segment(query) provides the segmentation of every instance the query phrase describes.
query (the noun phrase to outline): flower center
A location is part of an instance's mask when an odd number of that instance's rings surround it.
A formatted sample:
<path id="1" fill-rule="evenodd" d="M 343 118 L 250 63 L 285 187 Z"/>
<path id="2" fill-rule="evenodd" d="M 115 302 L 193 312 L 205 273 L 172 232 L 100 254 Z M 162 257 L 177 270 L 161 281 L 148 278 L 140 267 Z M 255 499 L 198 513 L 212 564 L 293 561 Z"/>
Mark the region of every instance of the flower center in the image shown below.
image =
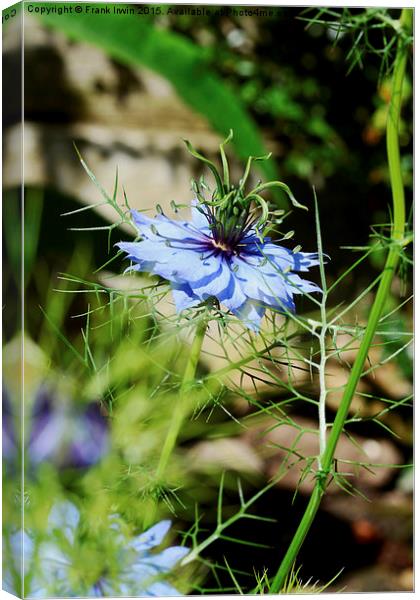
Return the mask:
<path id="1" fill-rule="evenodd" d="M 228 250 L 230 253 L 231 249 L 226 243 L 225 243 L 221 241 L 212 240 L 212 245 L 216 248 L 223 251 L 227 252 Z"/>

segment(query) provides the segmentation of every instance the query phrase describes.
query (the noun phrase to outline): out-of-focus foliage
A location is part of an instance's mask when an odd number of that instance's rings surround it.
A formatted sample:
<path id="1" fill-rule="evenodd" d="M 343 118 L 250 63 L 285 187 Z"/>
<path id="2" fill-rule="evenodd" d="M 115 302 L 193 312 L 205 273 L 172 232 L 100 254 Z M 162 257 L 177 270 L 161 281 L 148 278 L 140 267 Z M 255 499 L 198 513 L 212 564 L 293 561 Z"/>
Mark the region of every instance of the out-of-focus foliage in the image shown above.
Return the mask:
<path id="1" fill-rule="evenodd" d="M 207 117 L 211 125 L 225 137 L 231 128 L 236 129 L 235 142 L 238 154 L 244 160 L 250 155 L 265 155 L 267 151 L 254 122 L 244 109 L 240 100 L 215 72 L 210 63 L 208 53 L 184 37 L 156 26 L 152 19 L 146 15 L 138 16 L 121 14 L 117 16 L 104 19 L 101 23 L 101 29 L 97 25 L 97 16 L 93 14 L 65 14 L 59 15 L 52 14 L 42 17 L 46 23 L 63 30 L 73 38 L 89 41 L 103 48 L 111 56 L 127 64 L 143 65 L 156 71 L 168 79 L 183 99 L 193 108 Z M 261 167 L 266 176 L 272 179 L 276 179 L 276 170 L 273 161 L 267 161 Z"/>

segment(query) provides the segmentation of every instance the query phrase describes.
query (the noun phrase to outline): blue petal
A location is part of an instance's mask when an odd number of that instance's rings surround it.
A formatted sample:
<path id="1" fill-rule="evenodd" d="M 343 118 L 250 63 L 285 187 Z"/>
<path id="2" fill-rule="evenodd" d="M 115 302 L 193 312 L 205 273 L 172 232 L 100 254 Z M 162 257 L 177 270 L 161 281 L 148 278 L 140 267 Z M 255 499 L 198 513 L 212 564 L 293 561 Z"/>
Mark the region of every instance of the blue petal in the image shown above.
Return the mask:
<path id="1" fill-rule="evenodd" d="M 249 265 L 244 260 L 234 257 L 232 261 L 234 268 L 234 273 L 235 277 L 239 283 L 242 290 L 247 297 L 252 298 L 256 300 L 260 299 L 259 274 L 257 270 Z"/>
<path id="2" fill-rule="evenodd" d="M 29 593 L 26 597 L 33 598 L 48 598 L 48 589 L 45 587 L 34 585 L 31 579 L 30 589 Z M 10 592 L 12 593 L 16 595 L 18 595 L 14 592 Z"/>
<path id="3" fill-rule="evenodd" d="M 30 563 L 32 561 L 34 552 L 34 543 L 31 537 L 23 530 L 20 530 L 13 533 L 10 537 L 11 558 L 15 563 L 16 568 L 20 571 L 20 565 L 23 557 L 23 565 L 25 574 L 29 571 Z"/>
<path id="4" fill-rule="evenodd" d="M 127 258 L 137 264 L 127 269 L 126 271 L 132 270 L 148 272 L 159 275 L 169 280 L 177 279 L 175 275 L 177 264 L 185 265 L 185 257 L 184 252 L 194 255 L 190 258 L 194 259 L 196 253 L 186 250 L 182 251 L 174 250 L 160 240 L 154 241 L 150 240 L 146 240 L 141 242 L 122 242 L 116 245 L 128 254 Z M 190 264 L 191 260 L 187 262 Z"/>
<path id="5" fill-rule="evenodd" d="M 145 532 L 138 536 L 129 544 L 131 548 L 135 549 L 137 552 L 144 551 L 159 545 L 161 543 L 168 532 L 171 526 L 171 520 L 163 520 L 158 523 L 149 529 Z"/>
<path id="6" fill-rule="evenodd" d="M 111 582 L 107 579 L 101 578 L 99 586 L 96 582 L 90 589 L 88 594 L 89 598 L 91 596 L 101 598 L 107 596 L 115 597 L 119 595 L 125 596 L 129 596 L 131 590 L 125 586 L 115 582 Z"/>
<path id="7" fill-rule="evenodd" d="M 71 444 L 68 453 L 66 464 L 71 464 L 72 466 L 83 467 L 90 466 L 98 462 L 107 451 L 109 447 L 109 437 L 106 419 L 101 415 L 99 404 L 91 403 L 86 408 L 84 412 L 73 417 L 72 429 L 73 431 Z"/>
<path id="8" fill-rule="evenodd" d="M 133 591 L 133 586 L 129 583 L 125 581 L 121 582 L 121 580 L 118 585 L 118 590 L 115 594 L 115 586 L 112 590 L 111 584 L 107 584 L 104 590 L 108 596 L 121 596 L 126 597 L 134 594 L 136 596 L 140 595 L 141 591 L 136 588 Z"/>
<path id="9" fill-rule="evenodd" d="M 10 548 L 3 544 L 3 589 L 18 597 L 20 590 L 16 588 L 16 584 L 20 582 L 22 576 L 26 577 L 33 567 L 32 563 L 34 552 L 34 542 L 27 533 L 21 529 L 9 535 Z M 18 575 L 19 581 L 16 581 Z"/>
<path id="10" fill-rule="evenodd" d="M 39 416 L 34 416 L 32 429 L 29 444 L 29 461 L 33 463 L 39 463 L 49 458 L 57 453 L 62 443 L 64 435 L 69 425 L 69 423 L 64 411 L 60 408 L 55 410 L 52 406 L 50 411 Z"/>
<path id="11" fill-rule="evenodd" d="M 308 271 L 310 267 L 319 265 L 319 258 L 317 253 L 295 252 L 297 253 L 293 253 L 294 262 L 295 262 L 293 270 L 300 271 Z"/>
<path id="12" fill-rule="evenodd" d="M 179 283 L 189 283 L 191 288 L 194 288 L 197 283 L 207 278 L 213 278 L 219 267 L 219 261 L 213 255 L 207 258 L 203 258 L 200 253 L 194 251 L 182 250 L 177 250 L 172 255 L 170 260 L 165 264 L 158 262 L 154 263 L 152 272 L 161 276 L 166 279 Z"/>
<path id="13" fill-rule="evenodd" d="M 196 199 L 191 202 L 191 208 L 192 222 L 195 227 L 201 230 L 206 233 L 210 232 L 209 226 L 209 222 L 205 215 L 206 210 Z"/>
<path id="14" fill-rule="evenodd" d="M 287 274 L 286 278 L 292 292 L 292 293 L 297 294 L 306 293 L 321 292 L 322 294 L 322 290 L 316 283 L 301 278 L 299 275 L 290 273 L 292 274 Z"/>
<path id="15" fill-rule="evenodd" d="M 269 243 L 270 244 L 260 245 L 262 255 L 272 260 L 278 267 L 282 271 L 288 270 L 296 268 L 296 255 L 293 254 L 293 252 L 286 248 Z"/>
<path id="16" fill-rule="evenodd" d="M 319 258 L 317 253 L 294 252 L 287 248 L 271 243 L 267 243 L 262 245 L 259 242 L 259 247 L 262 255 L 267 257 L 273 261 L 282 271 L 288 270 L 303 271 L 308 271 L 310 267 L 319 265 Z"/>
<path id="17" fill-rule="evenodd" d="M 231 271 L 225 260 L 220 255 L 211 257 L 210 264 L 216 268 L 202 278 L 197 281 L 192 281 L 190 284 L 195 294 L 204 299 L 214 296 L 220 299 L 226 291 L 228 289 L 231 278 Z"/>
<path id="18" fill-rule="evenodd" d="M 174 250 L 160 240 L 147 240 L 139 242 L 123 242 L 115 244 L 129 255 L 126 257 L 133 261 L 148 262 L 154 262 L 158 261 L 164 263 L 170 260 Z"/>
<path id="19" fill-rule="evenodd" d="M 240 258 L 235 258 L 234 261 L 236 268 L 235 275 L 240 284 L 242 290 L 247 297 L 269 304 L 273 304 L 272 299 L 276 298 L 275 305 L 281 301 L 286 299 L 287 293 L 284 279 L 281 273 L 277 273 L 268 263 L 263 266 L 253 266 Z"/>
<path id="20" fill-rule="evenodd" d="M 147 587 L 146 592 L 148 596 L 158 597 L 177 596 L 181 596 L 180 592 L 172 586 L 165 582 L 156 582 Z"/>
<path id="21" fill-rule="evenodd" d="M 221 258 L 207 253 L 207 257 L 200 249 L 194 250 L 190 248 L 180 249 L 171 247 L 159 241 L 146 240 L 141 242 L 122 242 L 116 245 L 129 254 L 127 258 L 139 264 L 139 269 L 134 269 L 153 273 L 159 275 L 164 278 L 178 283 L 199 282 L 207 277 L 212 278 L 219 269 Z"/>
<path id="22" fill-rule="evenodd" d="M 152 227 L 154 224 L 155 220 L 133 209 L 131 213 L 133 220 L 141 236 L 148 239 L 158 239 L 158 236 L 152 231 Z"/>
<path id="23" fill-rule="evenodd" d="M 127 569 L 126 569 L 124 574 L 127 581 L 127 576 L 132 584 L 132 587 L 138 590 L 143 589 L 154 581 L 155 581 L 158 576 L 162 577 L 162 572 L 158 568 L 151 564 L 146 563 L 142 560 L 131 563 L 129 573 Z"/>
<path id="24" fill-rule="evenodd" d="M 247 299 L 247 297 L 242 290 L 240 283 L 236 279 L 235 275 L 231 271 L 231 277 L 229 285 L 224 294 L 219 297 L 223 303 L 229 310 L 234 311 L 245 303 Z"/>
<path id="25" fill-rule="evenodd" d="M 102 597 L 102 591 L 100 587 L 96 582 L 89 590 L 87 596 L 89 597 L 93 597 L 97 598 Z"/>
<path id="26" fill-rule="evenodd" d="M 153 567 L 162 572 L 166 572 L 173 568 L 176 563 L 187 555 L 190 551 L 190 549 L 184 547 L 178 546 L 170 547 L 158 554 L 150 555 L 147 557 L 142 559 L 142 564 L 147 564 Z"/>
<path id="27" fill-rule="evenodd" d="M 295 313 L 296 309 L 292 294 L 287 294 L 280 300 L 280 302 L 278 298 L 272 298 L 268 304 L 270 308 L 276 311 L 284 314 L 288 312 L 291 313 Z"/>
<path id="28" fill-rule="evenodd" d="M 176 309 L 178 313 L 179 312 L 197 305 L 197 304 L 201 303 L 201 299 L 193 293 L 188 283 L 182 284 L 172 283 L 171 286 Z"/>
<path id="29" fill-rule="evenodd" d="M 174 221 L 169 219 L 164 215 L 158 215 L 153 223 L 156 228 L 158 235 L 165 239 L 194 243 L 203 243 L 206 238 L 199 230 L 190 223 L 185 221 Z"/>
<path id="30" fill-rule="evenodd" d="M 55 582 L 55 580 L 61 580 L 66 581 L 71 564 L 66 556 L 58 544 L 54 542 L 45 542 L 40 545 L 38 556 L 39 562 L 42 566 L 41 578 L 48 584 Z"/>
<path id="31" fill-rule="evenodd" d="M 170 240 L 187 244 L 195 244 L 202 243 L 206 239 L 203 233 L 186 221 L 174 221 L 169 219 L 164 215 L 158 215 L 153 219 L 146 216 L 134 210 L 131 210 L 134 222 L 141 236 L 151 241 L 161 241 Z"/>
<path id="32" fill-rule="evenodd" d="M 252 300 L 247 300 L 238 310 L 234 310 L 233 313 L 239 317 L 244 323 L 247 327 L 257 332 L 259 331 L 261 320 L 264 315 L 265 311 L 265 306 L 256 302 Z"/>
<path id="33" fill-rule="evenodd" d="M 22 540 L 23 548 L 23 563 L 25 575 L 29 571 L 34 554 L 34 542 L 32 538 L 24 531 Z"/>
<path id="34" fill-rule="evenodd" d="M 63 532 L 70 544 L 74 542 L 75 531 L 80 517 L 79 512 L 75 506 L 70 501 L 63 501 L 53 506 L 50 512 L 48 520 L 48 529 L 51 533 L 54 530 L 59 530 Z"/>
<path id="35" fill-rule="evenodd" d="M 272 277 L 276 277 L 276 282 L 272 287 L 274 294 L 275 300 L 274 304 L 278 304 L 278 300 L 280 300 L 281 304 L 291 312 L 295 312 L 295 306 L 293 300 L 293 294 L 309 293 L 323 291 L 314 283 L 300 278 L 300 276 L 289 271 L 285 273 L 278 269 L 277 264 L 269 262 L 262 267 L 261 269 L 266 276 Z M 307 270 L 306 267 L 300 270 Z M 268 304 L 273 305 L 271 301 Z"/>

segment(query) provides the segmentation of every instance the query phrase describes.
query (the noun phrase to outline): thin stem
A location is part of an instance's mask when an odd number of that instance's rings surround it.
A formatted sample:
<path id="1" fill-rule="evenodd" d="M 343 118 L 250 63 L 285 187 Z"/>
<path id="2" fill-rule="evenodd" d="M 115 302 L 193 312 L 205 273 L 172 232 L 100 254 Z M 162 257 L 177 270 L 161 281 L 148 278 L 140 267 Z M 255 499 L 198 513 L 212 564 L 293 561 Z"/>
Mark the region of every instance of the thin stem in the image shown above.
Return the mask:
<path id="1" fill-rule="evenodd" d="M 319 341 L 319 362 L 318 369 L 320 390 L 318 408 L 319 432 L 319 447 L 318 466 L 320 471 L 322 467 L 321 462 L 326 446 L 327 427 L 326 422 L 326 405 L 327 389 L 325 377 L 325 371 L 327 360 L 326 337 L 328 330 L 328 326 L 326 304 L 328 295 L 328 291 L 325 272 L 322 239 L 317 199 L 315 189 L 314 190 L 316 227 L 317 243 L 319 266 L 322 290 L 322 298 L 320 307 L 321 327 L 318 337 Z"/>
<path id="2" fill-rule="evenodd" d="M 326 405 L 327 389 L 325 377 L 326 373 L 325 372 L 327 356 L 325 340 L 327 332 L 327 328 L 326 324 L 323 324 L 319 336 L 320 356 L 318 369 L 319 377 L 319 384 L 320 390 L 318 406 L 319 432 L 319 451 L 318 464 L 320 471 L 322 468 L 322 457 L 325 451 L 326 445 L 327 428 L 325 410 L 326 412 Z"/>
<path id="3" fill-rule="evenodd" d="M 155 480 L 159 487 L 164 477 L 167 466 L 175 446 L 181 428 L 190 404 L 189 389 L 193 383 L 208 323 L 207 319 L 203 318 L 197 326 L 191 349 L 175 406 L 172 415 L 168 431 L 159 460 L 155 476 Z M 156 501 L 145 514 L 143 525 L 145 529 L 149 527 L 155 522 L 158 507 Z"/>
<path id="4" fill-rule="evenodd" d="M 217 511 L 217 525 L 212 534 L 199 544 L 195 546 L 192 550 L 180 563 L 183 566 L 193 561 L 210 545 L 222 537 L 224 530 L 242 518 L 246 518 L 254 520 L 266 521 L 270 522 L 272 519 L 265 517 L 260 517 L 247 512 L 250 507 L 282 478 L 286 471 L 284 469 L 279 477 L 274 479 L 263 488 L 259 490 L 256 494 L 246 501 L 244 500 L 241 486 L 238 480 L 238 488 L 241 506 L 238 511 L 225 521 L 223 521 L 222 509 L 224 478 L 224 473 L 222 474 L 219 491 Z"/>
<path id="5" fill-rule="evenodd" d="M 353 396 L 358 382 L 362 374 L 366 358 L 379 322 L 391 285 L 395 269 L 398 263 L 401 249 L 403 245 L 405 224 L 405 201 L 400 159 L 398 130 L 401 107 L 402 89 L 407 58 L 407 49 L 405 41 L 400 36 L 394 67 L 392 93 L 387 122 L 387 151 L 393 202 L 394 221 L 391 238 L 393 242 L 390 246 L 386 263 L 383 271 L 378 289 L 369 317 L 365 333 L 342 398 L 322 459 L 316 483 L 307 507 L 293 539 L 274 578 L 270 591 L 275 594 L 281 590 L 294 563 L 314 519 L 325 491 L 327 479 L 330 473 L 337 444 L 343 429 Z M 400 24 L 403 29 L 410 30 L 412 23 L 412 9 L 402 9 Z"/>
<path id="6" fill-rule="evenodd" d="M 156 473 L 157 481 L 161 480 L 165 472 L 170 457 L 174 448 L 184 419 L 189 406 L 189 398 L 188 389 L 191 385 L 194 379 L 196 370 L 200 355 L 203 342 L 207 327 L 207 320 L 203 319 L 198 325 L 196 331 L 188 361 L 184 374 L 179 393 L 178 400 L 174 408 L 169 428 L 160 457 Z"/>

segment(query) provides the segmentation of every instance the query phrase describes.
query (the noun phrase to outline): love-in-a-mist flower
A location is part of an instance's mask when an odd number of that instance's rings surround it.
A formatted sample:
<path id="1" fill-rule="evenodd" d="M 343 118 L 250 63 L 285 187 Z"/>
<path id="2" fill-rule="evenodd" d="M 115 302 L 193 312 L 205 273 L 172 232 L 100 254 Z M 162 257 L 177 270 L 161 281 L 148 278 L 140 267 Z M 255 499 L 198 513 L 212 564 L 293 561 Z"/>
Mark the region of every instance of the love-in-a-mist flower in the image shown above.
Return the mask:
<path id="1" fill-rule="evenodd" d="M 97 463 L 106 453 L 109 447 L 108 423 L 102 414 L 98 403 L 91 403 L 87 405 L 75 405 L 60 396 L 56 390 L 45 384 L 36 389 L 33 405 L 25 413 L 25 466 L 30 471 L 45 462 L 50 462 L 61 468 L 85 468 Z M 22 415 L 21 408 L 16 399 L 3 387 L 2 401 L 3 415 L 3 449 L 4 465 L 16 470 L 20 455 L 20 444 L 19 425 Z"/>
<path id="2" fill-rule="evenodd" d="M 85 552 L 78 536 L 80 515 L 75 505 L 67 500 L 54 505 L 49 515 L 47 529 L 39 544 L 31 532 L 16 532 L 9 537 L 10 555 L 9 565 L 4 577 L 7 590 L 16 593 L 16 586 L 13 581 L 19 577 L 19 559 L 23 550 L 25 558 L 25 579 L 26 583 L 25 598 L 128 596 L 140 597 L 167 596 L 180 596 L 179 591 L 166 581 L 166 577 L 176 564 L 189 553 L 189 548 L 174 546 L 155 553 L 154 548 L 160 545 L 170 528 L 171 522 L 167 520 L 161 521 L 140 535 L 130 538 L 123 534 L 121 523 L 117 515 L 111 516 L 107 523 L 108 527 L 102 548 L 93 548 L 91 555 Z"/>
<path id="3" fill-rule="evenodd" d="M 322 291 L 316 284 L 300 277 L 297 273 L 307 271 L 312 266 L 319 264 L 317 254 L 291 250 L 276 244 L 266 234 L 269 215 L 268 206 L 259 193 L 272 185 L 278 185 L 291 195 L 290 190 L 280 182 L 261 184 L 246 194 L 244 188 L 250 166 L 237 187 L 231 185 L 222 144 L 221 148 L 224 167 L 224 182 L 220 177 L 215 166 L 190 148 L 193 154 L 210 166 L 215 177 L 217 186 L 211 200 L 206 200 L 201 192 L 203 185 L 195 183 L 194 190 L 197 196 L 192 203 L 192 221 L 171 220 L 162 213 L 152 218 L 133 210 L 132 217 L 141 239 L 137 242 L 122 242 L 116 245 L 126 253 L 133 264 L 126 270 L 144 271 L 159 275 L 170 282 L 177 311 L 193 307 L 213 297 L 250 328 L 257 330 L 266 309 L 270 308 L 280 312 L 295 312 L 294 295 Z"/>

